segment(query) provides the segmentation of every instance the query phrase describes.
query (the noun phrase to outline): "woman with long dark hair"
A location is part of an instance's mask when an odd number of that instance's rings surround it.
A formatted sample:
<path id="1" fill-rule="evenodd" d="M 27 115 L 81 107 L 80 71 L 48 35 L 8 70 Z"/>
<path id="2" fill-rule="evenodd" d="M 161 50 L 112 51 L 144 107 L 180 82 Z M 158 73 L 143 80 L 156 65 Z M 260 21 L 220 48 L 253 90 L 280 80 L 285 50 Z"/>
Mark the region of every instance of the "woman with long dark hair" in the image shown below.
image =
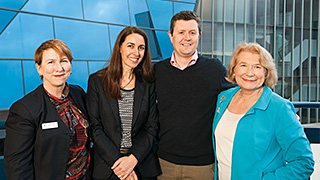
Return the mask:
<path id="1" fill-rule="evenodd" d="M 160 169 L 158 160 L 153 151 L 153 146 L 158 129 L 152 67 L 150 55 L 148 47 L 148 40 L 146 34 L 140 28 L 129 26 L 122 30 L 116 40 L 110 61 L 110 65 L 93 74 L 89 78 L 87 96 L 87 105 L 89 117 L 91 122 L 94 145 L 94 155 L 93 178 L 98 180 L 107 179 L 156 179 L 156 176 L 160 174 Z"/>

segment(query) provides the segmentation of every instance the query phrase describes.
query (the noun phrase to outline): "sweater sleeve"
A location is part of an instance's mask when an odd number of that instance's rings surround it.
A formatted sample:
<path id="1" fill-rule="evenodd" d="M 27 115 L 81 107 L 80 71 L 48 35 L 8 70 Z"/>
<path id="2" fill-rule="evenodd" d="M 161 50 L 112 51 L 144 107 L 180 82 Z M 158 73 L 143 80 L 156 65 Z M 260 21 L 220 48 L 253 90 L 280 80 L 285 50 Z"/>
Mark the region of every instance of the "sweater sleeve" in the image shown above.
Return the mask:
<path id="1" fill-rule="evenodd" d="M 236 86 L 236 84 L 234 84 L 226 80 L 227 75 L 227 71 L 225 67 L 221 64 L 221 69 L 220 67 L 221 71 L 220 77 L 221 87 L 221 91 L 223 91 Z"/>
<path id="2" fill-rule="evenodd" d="M 286 165 L 279 168 L 274 171 L 275 172 L 266 173 L 263 177 L 264 180 L 288 180 L 305 179 L 309 178 L 313 171 L 314 162 L 312 153 L 310 145 L 308 140 L 300 123 L 297 119 L 295 115 L 295 111 L 293 105 L 289 102 L 285 102 L 279 107 L 279 111 L 277 120 L 278 124 L 275 131 L 277 140 L 281 147 L 284 151 L 284 158 L 286 162 Z"/>

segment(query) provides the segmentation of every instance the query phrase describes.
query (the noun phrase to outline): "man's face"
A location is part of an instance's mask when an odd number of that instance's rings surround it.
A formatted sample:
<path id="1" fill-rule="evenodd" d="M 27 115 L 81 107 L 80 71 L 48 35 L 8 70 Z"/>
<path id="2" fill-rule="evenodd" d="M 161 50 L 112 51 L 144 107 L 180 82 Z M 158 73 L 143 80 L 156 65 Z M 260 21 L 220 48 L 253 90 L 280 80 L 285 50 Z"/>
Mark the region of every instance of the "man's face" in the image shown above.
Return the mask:
<path id="1" fill-rule="evenodd" d="M 176 58 L 187 58 L 191 57 L 194 53 L 198 45 L 198 43 L 200 36 L 201 35 L 199 31 L 197 22 L 194 20 L 176 20 L 174 28 L 173 33 L 172 35 L 170 31 L 168 32 L 169 36 L 174 48 Z"/>

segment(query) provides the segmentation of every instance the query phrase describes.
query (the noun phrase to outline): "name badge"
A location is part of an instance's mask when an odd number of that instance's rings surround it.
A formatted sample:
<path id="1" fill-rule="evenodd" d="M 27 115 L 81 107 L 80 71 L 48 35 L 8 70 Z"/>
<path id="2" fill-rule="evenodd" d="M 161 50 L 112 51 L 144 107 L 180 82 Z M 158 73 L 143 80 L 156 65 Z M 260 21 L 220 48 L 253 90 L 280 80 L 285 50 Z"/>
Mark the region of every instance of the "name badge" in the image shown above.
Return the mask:
<path id="1" fill-rule="evenodd" d="M 42 123 L 42 128 L 43 130 L 48 129 L 58 128 L 58 122 L 51 122 L 49 123 Z"/>

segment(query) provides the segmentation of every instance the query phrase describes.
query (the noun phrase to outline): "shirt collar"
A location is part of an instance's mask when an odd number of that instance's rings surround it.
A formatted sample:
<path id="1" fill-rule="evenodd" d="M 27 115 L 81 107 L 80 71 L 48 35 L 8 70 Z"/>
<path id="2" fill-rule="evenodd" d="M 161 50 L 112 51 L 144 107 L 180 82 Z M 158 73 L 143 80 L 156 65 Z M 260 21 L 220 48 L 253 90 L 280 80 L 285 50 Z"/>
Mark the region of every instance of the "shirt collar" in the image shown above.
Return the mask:
<path id="1" fill-rule="evenodd" d="M 176 61 L 175 56 L 175 52 L 173 51 L 170 61 L 170 63 L 172 66 L 177 68 L 181 70 L 185 70 L 184 69 L 180 67 L 178 63 Z M 186 68 L 191 66 L 195 64 L 197 62 L 198 56 L 197 49 L 192 56 L 189 62 L 188 63 Z"/>
<path id="2" fill-rule="evenodd" d="M 68 99 L 69 91 L 69 84 L 67 83 L 65 83 L 65 87 L 62 93 L 62 97 L 60 98 L 55 96 L 51 94 L 43 87 L 45 91 L 49 97 L 55 99 L 55 100 L 59 100 L 61 101 L 66 100 Z"/>

